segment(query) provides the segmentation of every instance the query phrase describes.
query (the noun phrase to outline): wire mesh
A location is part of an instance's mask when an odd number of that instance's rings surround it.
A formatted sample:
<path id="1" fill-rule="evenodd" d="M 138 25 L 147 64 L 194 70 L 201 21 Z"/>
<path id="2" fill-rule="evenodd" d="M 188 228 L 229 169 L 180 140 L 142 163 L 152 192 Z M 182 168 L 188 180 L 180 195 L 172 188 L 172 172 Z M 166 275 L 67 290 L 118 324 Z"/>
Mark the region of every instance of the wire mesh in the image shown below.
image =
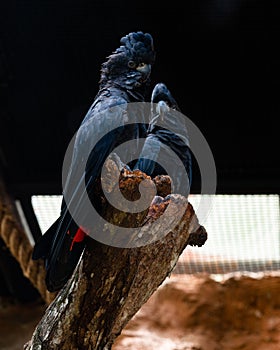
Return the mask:
<path id="1" fill-rule="evenodd" d="M 211 195 L 205 198 L 206 195 L 190 195 L 189 200 L 197 213 L 200 224 L 206 228 L 208 235 L 206 243 L 201 247 L 195 247 L 187 246 L 178 261 L 173 273 L 178 274 L 191 274 L 200 272 L 213 273 L 225 273 L 235 271 L 250 271 L 254 272 L 263 271 L 278 270 L 280 266 L 280 221 L 279 198 L 278 194 L 248 195 L 237 195 L 226 194 L 222 195 Z M 62 196 L 41 196 L 32 196 L 32 205 L 43 234 L 59 215 Z M 205 204 L 211 202 L 211 207 L 204 211 L 199 211 L 206 198 Z"/>

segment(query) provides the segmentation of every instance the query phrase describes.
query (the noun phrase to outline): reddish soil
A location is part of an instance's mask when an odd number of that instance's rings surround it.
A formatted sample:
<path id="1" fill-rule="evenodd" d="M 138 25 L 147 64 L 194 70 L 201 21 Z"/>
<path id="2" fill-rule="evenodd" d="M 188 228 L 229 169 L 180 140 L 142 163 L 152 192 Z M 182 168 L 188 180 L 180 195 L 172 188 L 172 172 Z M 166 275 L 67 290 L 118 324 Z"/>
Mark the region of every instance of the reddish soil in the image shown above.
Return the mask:
<path id="1" fill-rule="evenodd" d="M 43 304 L 38 302 L 34 303 L 25 303 L 23 304 L 10 299 L 6 299 L 0 297 L 0 350 L 23 350 L 23 346 L 31 337 L 34 329 L 44 313 L 45 307 Z"/>
<path id="2" fill-rule="evenodd" d="M 280 277 L 264 276 L 260 274 L 254 276 L 259 278 L 244 276 L 239 278 L 235 276 L 227 279 L 222 282 L 218 282 L 206 275 L 196 276 L 174 276 L 165 282 L 128 324 L 115 344 L 114 350 L 223 350 L 237 349 L 250 350 L 280 350 Z"/>
<path id="3" fill-rule="evenodd" d="M 128 324 L 114 345 L 113 350 L 229 350 L 233 349 L 252 350 L 280 350 L 280 277 L 276 275 L 257 274 L 245 276 L 229 275 L 221 281 L 217 281 L 212 276 L 203 274 L 194 276 L 173 274 L 153 295 Z M 22 350 L 24 343 L 30 339 L 34 328 L 44 312 L 44 306 L 39 303 L 27 304 L 12 303 L 0 298 L 0 350 Z"/>

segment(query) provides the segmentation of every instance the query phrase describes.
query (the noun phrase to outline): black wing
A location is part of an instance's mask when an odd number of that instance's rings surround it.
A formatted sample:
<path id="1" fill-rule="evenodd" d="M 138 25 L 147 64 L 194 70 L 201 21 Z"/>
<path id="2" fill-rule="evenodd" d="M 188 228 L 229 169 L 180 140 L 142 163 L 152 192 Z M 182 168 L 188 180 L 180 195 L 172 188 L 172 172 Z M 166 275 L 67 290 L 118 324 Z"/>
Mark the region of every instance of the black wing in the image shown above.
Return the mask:
<path id="1" fill-rule="evenodd" d="M 154 88 L 152 94 L 152 101 L 153 105 L 152 116 L 148 131 L 148 135 L 146 139 L 139 159 L 134 168 L 140 170 L 153 177 L 157 175 L 167 174 L 171 176 L 176 190 L 180 193 L 185 195 L 189 194 L 192 177 L 192 156 L 190 148 L 186 125 L 184 116 L 180 113 L 175 113 L 180 111 L 177 103 L 164 83 L 159 83 Z M 187 184 L 183 180 L 185 171 L 187 174 Z M 178 156 L 178 160 L 171 155 L 173 151 Z M 182 163 L 184 167 L 182 170 Z"/>
<path id="2" fill-rule="evenodd" d="M 112 100 L 108 99 L 99 101 L 99 104 L 91 108 L 80 127 L 76 135 L 71 162 L 66 183 L 63 190 L 63 197 L 60 216 L 35 245 L 33 253 L 33 259 L 44 258 L 46 263 L 46 283 L 49 291 L 55 291 L 61 289 L 73 272 L 80 258 L 85 246 L 87 229 L 86 224 L 76 223 L 73 216 L 86 219 L 88 209 L 84 205 L 86 196 L 90 197 L 96 180 L 100 174 L 102 166 L 108 156 L 123 136 L 125 126 L 126 114 L 126 100 L 115 98 Z M 114 107 L 112 113 L 107 109 L 112 107 Z M 131 131 L 126 130 L 128 136 Z"/>

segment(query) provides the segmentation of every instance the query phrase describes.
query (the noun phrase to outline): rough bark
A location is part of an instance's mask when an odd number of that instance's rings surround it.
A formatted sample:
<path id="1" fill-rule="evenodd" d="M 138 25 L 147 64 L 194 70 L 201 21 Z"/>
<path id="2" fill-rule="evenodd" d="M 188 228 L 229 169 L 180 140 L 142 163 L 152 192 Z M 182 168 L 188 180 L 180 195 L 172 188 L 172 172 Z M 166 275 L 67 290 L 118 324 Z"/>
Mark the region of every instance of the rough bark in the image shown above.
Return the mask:
<path id="1" fill-rule="evenodd" d="M 56 299 L 47 309 L 42 319 L 35 330 L 32 339 L 25 346 L 26 350 L 52 349 L 67 350 L 81 349 L 110 350 L 114 341 L 131 318 L 170 274 L 175 266 L 180 255 L 188 243 L 201 245 L 205 242 L 207 235 L 204 227 L 200 226 L 191 204 L 187 204 L 187 199 L 178 195 L 169 195 L 165 197 L 157 197 L 146 211 L 136 214 L 120 213 L 104 201 L 104 217 L 113 223 L 128 222 L 131 227 L 139 226 L 139 232 L 132 239 L 138 239 L 144 236 L 153 237 L 165 229 L 166 221 L 171 222 L 176 215 L 184 208 L 182 216 L 173 229 L 160 239 L 148 244 L 134 248 L 120 248 L 100 243 L 90 238 L 84 254 L 71 279 L 59 293 Z M 130 200 L 139 197 L 138 184 L 149 177 L 139 171 L 133 173 L 125 170 L 122 174 L 120 180 L 120 187 L 123 194 Z M 167 176 L 153 180 L 157 186 L 161 185 L 161 195 L 167 194 L 170 189 L 170 182 Z M 167 208 L 171 208 L 167 218 L 158 224 L 158 218 L 166 212 Z M 107 190 L 114 191 L 114 187 Z M 107 233 L 103 227 L 103 234 Z M 108 234 L 115 234 L 111 230 Z"/>

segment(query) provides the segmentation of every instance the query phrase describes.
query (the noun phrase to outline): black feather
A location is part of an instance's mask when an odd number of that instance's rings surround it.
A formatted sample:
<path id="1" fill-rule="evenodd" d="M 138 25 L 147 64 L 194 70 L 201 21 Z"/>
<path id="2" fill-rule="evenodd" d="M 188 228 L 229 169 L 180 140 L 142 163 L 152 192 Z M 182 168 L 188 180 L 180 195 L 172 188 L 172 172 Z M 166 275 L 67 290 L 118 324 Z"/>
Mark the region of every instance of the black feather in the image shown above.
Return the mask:
<path id="1" fill-rule="evenodd" d="M 192 158 L 185 119 L 182 113 L 175 113 L 180 111 L 178 104 L 165 84 L 159 83 L 153 88 L 151 100 L 153 104 L 152 118 L 149 125 L 147 137 L 138 161 L 135 165 L 134 169 L 138 169 L 153 177 L 160 175 L 168 174 L 172 179 L 178 193 L 188 196 L 192 180 Z M 172 151 L 176 154 L 180 160 L 180 164 L 176 164 L 176 160 L 172 155 Z M 185 171 L 188 176 L 188 184 L 182 181 Z M 167 173 L 163 163 L 172 165 Z M 159 122 L 162 117 L 165 119 L 163 125 Z M 158 111 L 162 102 L 163 111 Z M 183 163 L 184 169 L 181 166 Z"/>
<path id="2" fill-rule="evenodd" d="M 82 122 L 76 134 L 71 163 L 69 170 L 66 184 L 63 190 L 63 197 L 60 215 L 56 222 L 51 226 L 34 247 L 33 259 L 45 259 L 46 269 L 46 283 L 48 290 L 53 292 L 62 288 L 73 272 L 84 250 L 86 243 L 86 239 L 73 244 L 75 236 L 79 228 L 87 229 L 87 209 L 84 205 L 84 195 L 92 196 L 95 184 L 100 175 L 101 169 L 107 156 L 118 145 L 130 139 L 146 136 L 146 129 L 144 125 L 134 123 L 129 127 L 124 127 L 127 116 L 126 109 L 130 102 L 143 102 L 150 82 L 141 80 L 141 73 L 127 66 L 130 59 L 140 61 L 144 60 L 150 63 L 154 62 L 155 54 L 151 35 L 143 32 L 135 32 L 127 35 L 121 39 L 121 45 L 104 63 L 101 68 L 101 76 L 98 93 Z M 84 225 L 75 222 L 69 211 L 69 202 L 72 207 L 71 213 L 75 212 L 85 218 Z M 102 137 L 103 130 L 110 130 L 114 123 L 119 126 Z M 87 148 L 91 149 L 89 158 L 85 159 L 84 155 L 89 153 Z M 84 182 L 87 194 L 82 191 Z M 99 140 L 94 148 L 90 146 L 95 144 L 95 140 Z M 110 110 L 114 111 L 109 113 L 102 113 Z M 122 108 L 113 108 L 121 105 Z M 65 197 L 71 200 L 65 201 Z"/>
<path id="3" fill-rule="evenodd" d="M 129 90 L 134 89 L 141 91 L 142 85 L 141 80 L 142 76 L 141 73 L 128 66 L 130 61 L 134 61 L 136 66 L 140 63 L 145 63 L 153 65 L 155 61 L 155 53 L 152 36 L 148 33 L 144 33 L 140 31 L 139 32 L 131 33 L 121 38 L 120 42 L 122 45 L 113 52 L 101 66 L 101 73 L 100 86 L 103 87 L 108 83 L 124 87 Z M 145 82 L 145 88 L 148 82 Z"/>

